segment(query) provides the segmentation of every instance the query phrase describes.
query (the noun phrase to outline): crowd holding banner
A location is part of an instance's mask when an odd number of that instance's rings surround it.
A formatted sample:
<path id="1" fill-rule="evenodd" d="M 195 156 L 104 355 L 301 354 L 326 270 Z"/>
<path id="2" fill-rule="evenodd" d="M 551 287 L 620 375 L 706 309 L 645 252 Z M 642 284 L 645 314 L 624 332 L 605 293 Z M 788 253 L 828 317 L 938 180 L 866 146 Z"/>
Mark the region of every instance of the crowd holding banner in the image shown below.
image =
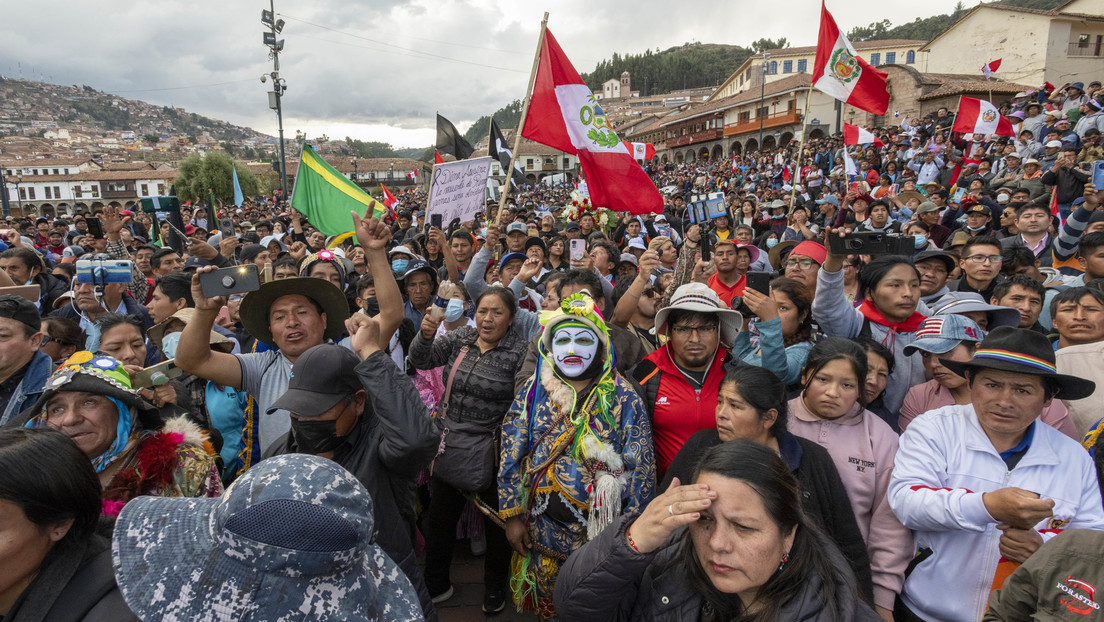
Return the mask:
<path id="1" fill-rule="evenodd" d="M 723 160 L 676 163 L 632 159 L 649 149 L 619 139 L 551 33 L 543 28 L 521 135 L 578 155 L 586 183 L 532 184 L 512 171 L 513 151 L 497 126 L 486 158 L 438 114 L 438 163 L 425 191 L 365 193 L 305 145 L 292 198 L 243 198 L 227 209 L 154 200 L 150 212 L 104 208 L 67 218 L 9 219 L 0 261 L 0 617 L 8 620 L 435 620 L 456 594 L 450 571 L 458 539 L 483 559 L 483 612 L 493 616 L 511 607 L 556 620 L 975 620 L 1080 619 L 1097 614 L 1104 529 L 1104 407 L 1097 392 L 1104 382 L 1104 94 L 1099 81 L 1041 88 L 1001 103 L 963 99 L 960 108 L 873 129 L 846 125 L 837 134 Z M 851 47 L 825 11 L 814 83 L 854 105 L 878 108 L 885 77 L 872 67 L 839 60 Z M 491 156 L 503 164 L 503 200 L 482 200 Z"/>

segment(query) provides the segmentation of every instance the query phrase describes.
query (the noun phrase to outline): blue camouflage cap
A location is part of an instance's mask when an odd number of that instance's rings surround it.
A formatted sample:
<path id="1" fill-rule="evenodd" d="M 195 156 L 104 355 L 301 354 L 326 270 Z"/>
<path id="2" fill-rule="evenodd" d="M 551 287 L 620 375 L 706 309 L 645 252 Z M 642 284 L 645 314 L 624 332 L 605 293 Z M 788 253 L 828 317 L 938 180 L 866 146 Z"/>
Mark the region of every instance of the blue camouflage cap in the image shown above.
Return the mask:
<path id="1" fill-rule="evenodd" d="M 118 517 L 113 540 L 112 555 L 117 580 L 127 604 L 141 619 L 175 620 L 264 621 L 320 619 L 367 621 L 400 621 L 424 619 L 418 597 L 407 577 L 376 543 L 372 499 L 360 481 L 334 461 L 304 454 L 290 454 L 264 460 L 241 476 L 220 498 L 171 498 L 140 496 L 126 505 Z"/>

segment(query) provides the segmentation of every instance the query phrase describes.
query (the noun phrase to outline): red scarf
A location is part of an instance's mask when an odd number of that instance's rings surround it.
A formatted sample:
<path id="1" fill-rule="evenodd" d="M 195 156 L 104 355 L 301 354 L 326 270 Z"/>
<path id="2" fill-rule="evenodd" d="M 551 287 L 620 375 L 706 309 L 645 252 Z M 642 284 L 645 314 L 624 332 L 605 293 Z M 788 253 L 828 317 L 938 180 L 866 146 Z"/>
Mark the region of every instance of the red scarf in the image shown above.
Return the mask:
<path id="1" fill-rule="evenodd" d="M 887 319 L 871 304 L 869 300 L 865 300 L 858 308 L 865 318 L 873 322 L 891 329 L 892 331 L 900 333 L 915 332 L 926 318 L 922 313 L 915 312 L 908 318 L 901 322 L 893 322 Z"/>

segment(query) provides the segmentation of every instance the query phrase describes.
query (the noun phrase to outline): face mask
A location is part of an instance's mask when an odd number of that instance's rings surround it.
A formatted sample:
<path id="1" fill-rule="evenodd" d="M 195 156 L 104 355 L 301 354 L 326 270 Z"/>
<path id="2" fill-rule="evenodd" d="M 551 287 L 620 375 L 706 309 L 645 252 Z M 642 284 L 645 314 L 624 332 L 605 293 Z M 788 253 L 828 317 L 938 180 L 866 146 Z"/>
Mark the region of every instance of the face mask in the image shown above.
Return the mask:
<path id="1" fill-rule="evenodd" d="M 446 307 L 445 316 L 445 320 L 449 322 L 453 322 L 459 319 L 464 314 L 464 302 L 459 299 L 450 299 Z"/>
<path id="2" fill-rule="evenodd" d="M 409 264 L 409 260 L 403 259 L 397 259 L 392 261 L 392 270 L 394 274 L 399 275 L 405 273 Z"/>
<path id="3" fill-rule="evenodd" d="M 984 225 L 977 227 L 972 227 L 967 225 L 966 228 L 971 231 L 980 231 L 984 229 L 985 229 L 985 225 Z"/>
<path id="4" fill-rule="evenodd" d="M 564 376 L 570 378 L 578 378 L 592 365 L 597 354 L 599 342 L 594 330 L 574 324 L 557 329 L 553 335 L 552 344 L 552 353 L 556 368 Z"/>
<path id="5" fill-rule="evenodd" d="M 766 241 L 766 245 L 768 249 L 772 248 L 777 245 L 779 239 L 775 238 L 770 238 Z"/>
<path id="6" fill-rule="evenodd" d="M 321 421 L 291 418 L 291 429 L 299 449 L 304 453 L 315 455 L 335 450 L 344 442 L 345 437 L 337 435 L 336 426 L 337 420 Z"/>
<path id="7" fill-rule="evenodd" d="M 914 235 L 914 245 L 916 249 L 922 248 L 926 245 L 927 241 L 927 236 L 923 235 Z"/>
<path id="8" fill-rule="evenodd" d="M 161 350 L 166 357 L 170 359 L 175 358 L 176 350 L 182 333 L 178 331 L 164 336 L 162 339 L 162 345 Z"/>

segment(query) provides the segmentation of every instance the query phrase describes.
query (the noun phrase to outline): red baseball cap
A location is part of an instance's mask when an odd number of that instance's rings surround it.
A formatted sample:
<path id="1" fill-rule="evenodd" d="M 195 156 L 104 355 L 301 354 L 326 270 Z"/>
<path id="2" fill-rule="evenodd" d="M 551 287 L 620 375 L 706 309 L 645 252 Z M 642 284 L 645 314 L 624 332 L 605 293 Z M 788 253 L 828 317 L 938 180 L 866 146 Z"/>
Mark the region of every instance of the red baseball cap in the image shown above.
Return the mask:
<path id="1" fill-rule="evenodd" d="M 802 255 L 810 258 L 822 266 L 826 258 L 827 251 L 825 247 L 818 243 L 810 241 L 803 241 L 793 248 L 789 256 Z"/>

